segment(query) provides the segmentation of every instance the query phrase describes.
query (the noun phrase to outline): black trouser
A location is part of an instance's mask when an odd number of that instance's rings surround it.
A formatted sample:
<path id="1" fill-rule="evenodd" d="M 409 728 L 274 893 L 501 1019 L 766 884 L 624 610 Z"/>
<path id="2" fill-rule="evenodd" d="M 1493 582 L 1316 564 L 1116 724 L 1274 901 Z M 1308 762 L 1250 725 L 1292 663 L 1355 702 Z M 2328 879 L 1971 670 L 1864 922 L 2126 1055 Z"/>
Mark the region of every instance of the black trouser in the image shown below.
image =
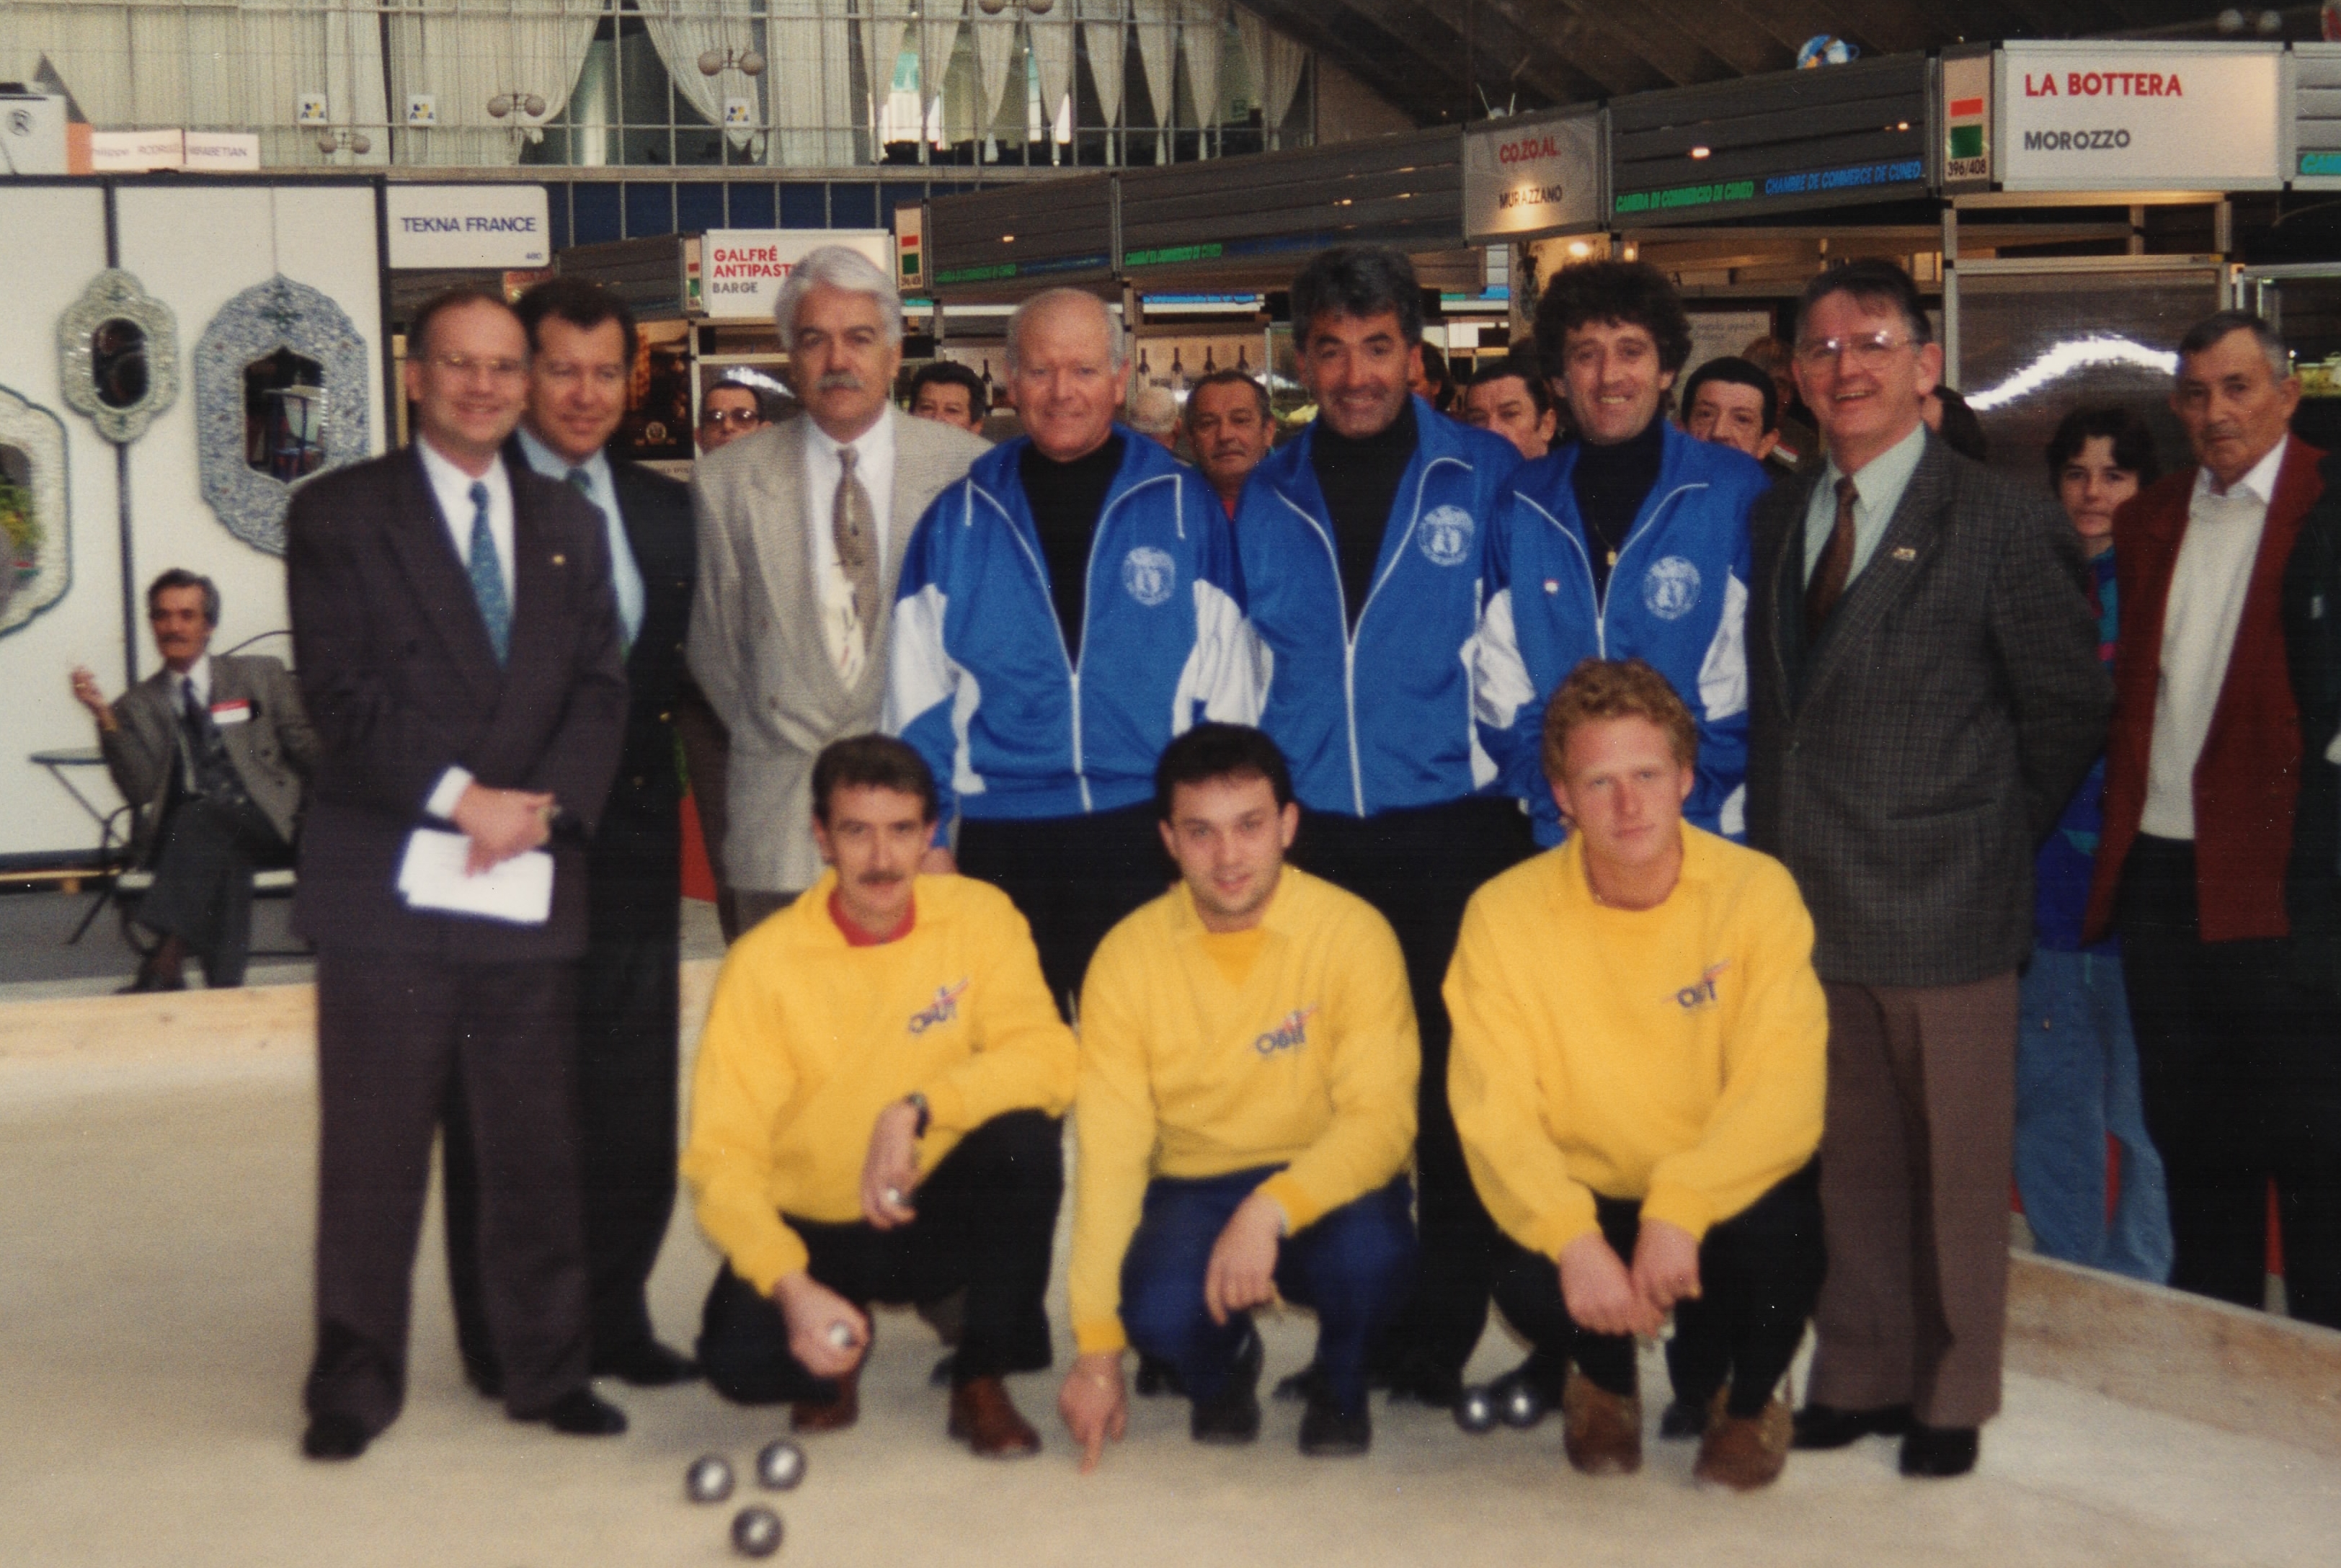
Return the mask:
<path id="1" fill-rule="evenodd" d="M 2127 988 L 2139 1055 L 2146 1123 L 2165 1166 L 2174 1246 L 2171 1285 L 2255 1308 L 2265 1302 L 2268 1182 L 2278 1190 L 2288 1303 L 2294 1316 L 2341 1328 L 2341 1021 L 2330 998 L 2296 982 L 2282 938 L 2205 942 L 2199 934 L 2194 847 L 2188 842 L 2141 836 L 2126 859 L 2117 914 Z"/>
<path id="2" fill-rule="evenodd" d="M 1742 1419 L 1761 1412 L 1790 1365 L 1818 1296 L 1824 1263 L 1817 1165 L 1807 1165 L 1738 1215 L 1709 1228 L 1699 1247 L 1700 1296 L 1678 1302 L 1668 1360 L 1677 1399 L 1700 1410 L 1728 1380 L 1728 1413 Z M 1569 1359 L 1593 1384 L 1626 1398 L 1637 1393 L 1636 1345 L 1632 1336 L 1593 1334 L 1579 1328 L 1568 1313 L 1555 1261 L 1529 1251 L 1506 1237 L 1495 1273 L 1494 1295 L 1503 1315 L 1535 1345 L 1535 1359 L 1556 1371 Z M 1596 1215 L 1603 1236 L 1629 1267 L 1639 1231 L 1641 1203 L 1595 1195 Z"/>
<path id="3" fill-rule="evenodd" d="M 293 853 L 264 812 L 246 797 L 224 800 L 183 794 L 169 806 L 161 829 L 152 886 L 140 898 L 134 916 L 138 923 L 165 937 L 177 936 L 203 964 L 207 984 L 214 987 L 238 987 L 244 978 L 250 948 L 253 873 L 257 867 L 290 865 Z"/>
<path id="4" fill-rule="evenodd" d="M 573 965 L 563 962 L 463 966 L 400 953 L 326 947 L 317 958 L 320 1188 L 315 1266 L 316 1352 L 304 1394 L 310 1414 L 348 1414 L 376 1434 L 398 1414 L 405 1390 L 412 1276 L 427 1185 L 431 1147 L 450 1079 L 462 1079 L 481 1172 L 478 1259 L 485 1275 L 483 1296 L 508 1411 L 535 1416 L 588 1380 L 589 1333 L 575 1146 Z"/>
<path id="5" fill-rule="evenodd" d="M 1447 1082 L 1450 1027 L 1440 991 L 1469 898 L 1481 884 L 1534 851 L 1528 819 L 1513 800 L 1482 798 L 1359 819 L 1329 813 L 1304 813 L 1294 862 L 1368 900 L 1390 922 L 1401 949 L 1420 1034 L 1421 1054 L 1416 1159 L 1419 1256 L 1410 1303 L 1372 1359 L 1377 1371 L 1406 1384 L 1420 1371 L 1442 1384 L 1459 1376 L 1485 1328 L 1490 1272 L 1500 1236 L 1472 1185 L 1448 1103 Z"/>
<path id="6" fill-rule="evenodd" d="M 1169 888 L 1176 874 L 1162 848 L 1151 802 L 1121 809 L 1074 817 L 1035 819 L 962 819 L 956 858 L 961 873 L 1001 888 L 1029 921 L 1046 982 L 1061 1007 L 1079 992 L 1089 960 L 1100 941 L 1123 917 Z"/>
<path id="7" fill-rule="evenodd" d="M 917 1219 L 888 1232 L 860 1222 L 834 1224 L 782 1216 L 808 1248 L 810 1276 L 859 1307 L 876 1303 L 928 1305 L 965 1288 L 964 1326 L 952 1360 L 954 1383 L 1048 1367 L 1052 1356 L 1044 1302 L 1063 1177 L 1061 1123 L 1034 1109 L 1003 1114 L 968 1135 L 917 1189 Z M 763 1404 L 828 1396 L 833 1385 L 809 1374 L 789 1351 L 787 1321 L 776 1305 L 725 1265 L 720 1269 L 705 1304 L 697 1355 L 711 1387 L 735 1404 Z"/>
<path id="8" fill-rule="evenodd" d="M 677 1184 L 679 945 L 676 936 L 633 938 L 596 935 L 578 972 L 577 1061 L 582 1207 L 589 1271 L 594 1360 L 599 1365 L 652 1339 L 645 1288 L 672 1216 Z M 477 1231 L 478 1175 L 460 1078 L 451 1080 L 444 1124 L 445 1226 L 449 1276 L 461 1355 L 473 1380 L 493 1384 L 497 1363 L 482 1295 Z"/>

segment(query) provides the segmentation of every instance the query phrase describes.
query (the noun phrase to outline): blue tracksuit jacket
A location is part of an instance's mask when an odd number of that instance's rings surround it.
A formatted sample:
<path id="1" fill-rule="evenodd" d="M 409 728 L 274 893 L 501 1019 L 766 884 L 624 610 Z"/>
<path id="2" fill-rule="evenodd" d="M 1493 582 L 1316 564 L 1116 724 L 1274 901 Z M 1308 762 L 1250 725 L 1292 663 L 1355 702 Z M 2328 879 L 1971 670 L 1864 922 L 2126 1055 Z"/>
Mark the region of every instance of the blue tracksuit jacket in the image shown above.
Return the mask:
<path id="1" fill-rule="evenodd" d="M 1264 673 L 1259 647 L 1248 626 L 1225 513 L 1206 482 L 1151 439 L 1121 427 L 1124 458 L 1108 490 L 1091 543 L 1078 665 L 1061 633 L 1039 538 L 1017 469 L 1027 438 L 996 447 L 931 504 L 907 544 L 893 616 L 883 725 L 925 757 L 941 790 L 944 819 L 1045 819 L 1126 808 L 1151 798 L 1153 768 L 1163 746 L 1200 719 L 1256 723 Z"/>

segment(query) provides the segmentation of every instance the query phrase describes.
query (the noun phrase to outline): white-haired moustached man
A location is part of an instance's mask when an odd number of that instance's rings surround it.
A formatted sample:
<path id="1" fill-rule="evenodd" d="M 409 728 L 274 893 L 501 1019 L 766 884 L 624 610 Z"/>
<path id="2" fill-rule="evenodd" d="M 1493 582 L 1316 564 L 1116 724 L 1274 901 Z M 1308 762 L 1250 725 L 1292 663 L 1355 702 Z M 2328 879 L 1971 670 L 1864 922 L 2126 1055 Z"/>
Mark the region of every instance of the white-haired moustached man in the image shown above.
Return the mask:
<path id="1" fill-rule="evenodd" d="M 788 374 L 807 417 L 756 431 L 702 457 L 693 478 L 701 567 L 688 648 L 692 673 L 730 734 L 730 825 L 722 851 L 743 930 L 790 901 L 820 877 L 822 864 L 810 830 L 812 763 L 828 742 L 878 727 L 889 625 L 903 551 L 922 511 L 988 448 L 963 430 L 900 416 L 890 398 L 902 352 L 902 304 L 887 273 L 855 250 L 828 245 L 807 254 L 782 286 L 774 316 L 791 358 Z"/>

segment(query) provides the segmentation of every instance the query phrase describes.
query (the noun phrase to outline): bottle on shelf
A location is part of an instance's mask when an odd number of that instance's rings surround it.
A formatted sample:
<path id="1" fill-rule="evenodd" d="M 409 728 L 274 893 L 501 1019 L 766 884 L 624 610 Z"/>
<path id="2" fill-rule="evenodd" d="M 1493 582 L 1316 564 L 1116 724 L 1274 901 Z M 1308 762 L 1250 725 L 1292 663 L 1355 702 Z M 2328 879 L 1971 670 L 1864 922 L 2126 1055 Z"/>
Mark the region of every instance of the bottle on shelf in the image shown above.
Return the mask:
<path id="1" fill-rule="evenodd" d="M 981 381 L 984 410 L 989 410 L 997 406 L 997 390 L 991 372 L 988 356 L 982 360 Z"/>
<path id="2" fill-rule="evenodd" d="M 1182 362 L 1180 347 L 1174 344 L 1173 358 L 1169 382 L 1170 389 L 1175 392 L 1183 392 L 1188 390 L 1189 381 Z"/>
<path id="3" fill-rule="evenodd" d="M 1249 376 L 1252 374 L 1248 357 L 1248 346 L 1240 344 L 1239 358 L 1235 368 L 1242 374 Z"/>
<path id="4" fill-rule="evenodd" d="M 1214 352 L 1212 345 L 1206 343 L 1206 356 L 1202 372 L 1205 377 L 1217 373 Z"/>

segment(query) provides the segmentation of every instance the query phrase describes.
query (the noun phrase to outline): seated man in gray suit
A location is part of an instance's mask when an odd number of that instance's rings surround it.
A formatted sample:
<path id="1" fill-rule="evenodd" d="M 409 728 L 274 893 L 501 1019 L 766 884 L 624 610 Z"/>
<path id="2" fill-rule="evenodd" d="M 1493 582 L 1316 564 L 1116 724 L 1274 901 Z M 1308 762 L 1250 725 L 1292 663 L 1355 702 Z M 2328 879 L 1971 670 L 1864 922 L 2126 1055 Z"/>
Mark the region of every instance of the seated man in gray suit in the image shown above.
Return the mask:
<path id="1" fill-rule="evenodd" d="M 184 961 L 197 958 L 212 987 L 241 985 L 249 952 L 253 872 L 259 867 L 289 865 L 303 789 L 317 749 L 291 675 L 278 660 L 258 656 L 211 656 L 207 649 L 220 613 L 219 591 L 209 579 L 175 567 L 161 574 L 147 590 L 148 620 L 164 666 L 109 705 L 86 667 L 72 671 L 73 694 L 94 715 L 111 779 L 134 811 L 134 860 L 154 870 L 154 885 L 139 900 L 135 919 L 161 938 L 126 990 L 144 992 L 184 989 Z"/>
<path id="2" fill-rule="evenodd" d="M 812 763 L 830 741 L 878 728 L 897 577 L 912 527 L 935 496 L 989 449 L 978 437 L 946 424 L 899 416 L 889 396 L 902 357 L 902 303 L 886 273 L 856 251 L 832 245 L 815 250 L 792 272 L 774 309 L 780 337 L 791 354 L 790 376 L 808 417 L 764 428 L 701 457 L 693 479 L 700 571 L 688 643 L 690 670 L 729 733 L 728 823 L 721 851 L 742 931 L 787 904 L 819 878 L 823 868 L 812 834 Z"/>

